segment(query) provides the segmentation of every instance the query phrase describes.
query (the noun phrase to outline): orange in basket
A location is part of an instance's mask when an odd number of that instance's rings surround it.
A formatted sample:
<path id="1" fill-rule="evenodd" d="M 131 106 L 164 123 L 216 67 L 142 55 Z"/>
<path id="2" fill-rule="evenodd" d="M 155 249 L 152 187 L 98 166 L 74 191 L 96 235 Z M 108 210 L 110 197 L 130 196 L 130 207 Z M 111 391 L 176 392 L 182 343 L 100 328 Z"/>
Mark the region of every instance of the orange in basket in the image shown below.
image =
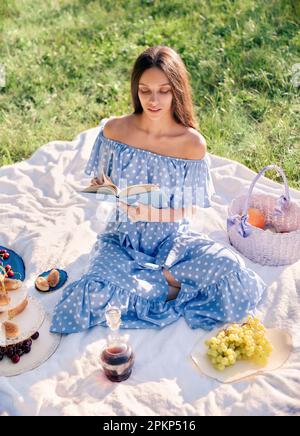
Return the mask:
<path id="1" fill-rule="evenodd" d="M 296 202 L 291 200 L 290 192 L 287 179 L 283 170 L 274 163 L 265 167 L 256 175 L 249 188 L 248 194 L 234 198 L 228 208 L 227 226 L 227 230 L 230 243 L 241 253 L 253 261 L 262 265 L 277 266 L 290 265 L 300 260 L 300 206 Z M 263 176 L 266 171 L 274 169 L 277 171 L 283 179 L 284 185 L 284 193 L 279 197 L 269 194 L 253 194 L 254 188 L 259 178 Z M 266 231 L 268 227 L 272 231 Z M 268 226 L 263 226 L 265 222 Z M 250 210 L 254 208 L 254 212 Z"/>
<path id="2" fill-rule="evenodd" d="M 247 212 L 248 214 L 248 223 L 255 227 L 259 228 L 264 229 L 266 222 L 265 216 L 264 215 L 259 209 L 253 208 L 249 208 Z"/>

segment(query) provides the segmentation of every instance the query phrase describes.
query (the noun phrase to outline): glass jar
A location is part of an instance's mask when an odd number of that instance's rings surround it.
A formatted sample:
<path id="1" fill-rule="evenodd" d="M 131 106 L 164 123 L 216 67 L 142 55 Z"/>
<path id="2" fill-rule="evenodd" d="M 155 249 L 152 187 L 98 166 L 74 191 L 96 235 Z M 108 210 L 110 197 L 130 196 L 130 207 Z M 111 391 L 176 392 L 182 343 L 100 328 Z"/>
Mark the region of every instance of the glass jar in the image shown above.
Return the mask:
<path id="1" fill-rule="evenodd" d="M 109 306 L 106 310 L 105 317 L 106 315 L 107 324 L 112 332 L 107 339 L 106 344 L 100 354 L 100 362 L 107 378 L 113 382 L 120 382 L 128 379 L 132 372 L 132 368 L 134 363 L 134 354 L 131 346 L 128 342 L 129 335 L 119 335 L 119 328 L 121 321 L 121 310 L 115 306 Z"/>
<path id="2" fill-rule="evenodd" d="M 118 342 L 120 343 L 111 344 L 105 347 L 102 352 L 100 358 L 101 363 L 105 374 L 108 379 L 113 382 L 120 382 L 128 379 L 132 372 L 132 368 L 134 363 L 134 355 L 132 349 L 130 345 L 123 342 Z"/>

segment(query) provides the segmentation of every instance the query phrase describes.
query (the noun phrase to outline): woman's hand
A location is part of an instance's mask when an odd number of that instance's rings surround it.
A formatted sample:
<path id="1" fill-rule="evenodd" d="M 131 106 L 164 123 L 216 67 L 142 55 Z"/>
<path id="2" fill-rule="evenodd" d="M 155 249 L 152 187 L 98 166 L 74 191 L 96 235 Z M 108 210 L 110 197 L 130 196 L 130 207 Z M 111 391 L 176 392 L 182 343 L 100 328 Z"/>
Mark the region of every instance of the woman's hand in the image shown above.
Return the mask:
<path id="1" fill-rule="evenodd" d="M 134 222 L 141 221 L 152 222 L 156 220 L 157 215 L 154 208 L 150 205 L 145 205 L 141 203 L 136 203 L 136 206 L 132 206 L 120 200 L 119 199 L 119 204 L 122 210 L 127 213 L 127 215 L 133 223 Z"/>
<path id="2" fill-rule="evenodd" d="M 102 178 L 95 177 L 90 181 L 91 185 L 89 186 L 100 186 L 106 183 L 107 184 L 113 184 L 111 178 L 103 173 L 102 174 Z"/>
<path id="3" fill-rule="evenodd" d="M 91 186 L 100 186 L 104 183 L 102 182 L 101 182 L 99 178 L 95 177 L 91 180 L 90 185 Z"/>

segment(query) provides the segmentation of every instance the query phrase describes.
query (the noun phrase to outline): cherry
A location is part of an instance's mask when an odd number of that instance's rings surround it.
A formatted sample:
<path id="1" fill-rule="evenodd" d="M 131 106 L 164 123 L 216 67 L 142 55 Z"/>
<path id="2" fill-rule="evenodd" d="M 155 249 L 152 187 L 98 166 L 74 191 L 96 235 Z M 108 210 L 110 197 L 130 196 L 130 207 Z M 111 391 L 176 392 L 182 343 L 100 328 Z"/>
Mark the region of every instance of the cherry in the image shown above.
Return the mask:
<path id="1" fill-rule="evenodd" d="M 7 277 L 10 278 L 14 277 L 14 271 L 12 269 L 11 265 L 6 265 L 5 268 L 6 273 L 5 275 L 6 279 Z"/>
<path id="2" fill-rule="evenodd" d="M 33 339 L 27 339 L 27 340 L 17 343 L 17 344 L 4 347 L 0 347 L 0 361 L 2 361 L 5 355 L 10 359 L 12 363 L 16 364 L 19 363 L 21 356 L 22 356 L 31 352 L 32 340 Z M 40 333 L 36 332 L 31 338 L 38 339 Z"/>
<path id="3" fill-rule="evenodd" d="M 24 340 L 23 345 L 26 349 L 27 346 L 28 348 L 32 346 L 32 341 L 33 340 L 29 339 L 25 341 Z"/>
<path id="4" fill-rule="evenodd" d="M 12 356 L 11 361 L 15 364 L 17 364 L 20 360 L 20 356 L 18 354 L 14 354 L 16 355 Z"/>
<path id="5" fill-rule="evenodd" d="M 12 358 L 15 354 L 16 351 L 14 347 L 8 347 L 6 353 L 7 357 Z"/>
<path id="6" fill-rule="evenodd" d="M 11 361 L 14 363 L 18 363 L 20 360 L 20 356 L 18 354 L 14 354 L 11 358 Z"/>
<path id="7" fill-rule="evenodd" d="M 9 252 L 8 254 L 7 252 L 3 254 L 3 259 L 5 260 L 9 258 L 10 257 Z"/>

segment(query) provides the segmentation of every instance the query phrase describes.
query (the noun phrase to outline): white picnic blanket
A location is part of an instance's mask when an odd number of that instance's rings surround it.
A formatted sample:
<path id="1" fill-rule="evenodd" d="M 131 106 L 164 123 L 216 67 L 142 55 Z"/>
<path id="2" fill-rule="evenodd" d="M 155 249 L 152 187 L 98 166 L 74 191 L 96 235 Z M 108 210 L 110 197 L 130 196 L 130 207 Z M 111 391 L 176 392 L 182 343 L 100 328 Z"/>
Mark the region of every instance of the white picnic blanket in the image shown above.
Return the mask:
<path id="1" fill-rule="evenodd" d="M 0 415 L 213 415 L 251 415 L 300 414 L 300 262 L 288 267 L 263 267 L 246 259 L 246 265 L 258 272 L 269 285 L 268 289 L 258 310 L 258 315 L 266 325 L 288 329 L 293 338 L 294 351 L 287 363 L 279 370 L 231 385 L 224 385 L 206 377 L 199 372 L 190 358 L 190 353 L 194 345 L 206 333 L 199 329 L 191 330 L 182 318 L 177 322 L 161 330 L 130 330 L 131 340 L 136 356 L 135 366 L 131 377 L 123 383 L 111 383 L 102 376 L 99 367 L 99 353 L 108 329 L 99 326 L 83 333 L 64 337 L 58 350 L 51 358 L 37 369 L 19 376 L 8 378 L 0 377 Z M 61 290 L 52 294 L 41 294 L 35 291 L 32 285 L 37 274 L 53 265 L 68 270 L 69 282 L 79 279 L 87 269 L 97 233 L 103 231 L 111 205 L 103 204 L 100 209 L 94 200 L 78 194 L 74 191 L 88 184 L 89 178 L 84 175 L 84 167 L 100 127 L 96 127 L 81 133 L 72 141 L 53 141 L 39 148 L 29 160 L 0 168 L 1 193 L 0 200 L 0 244 L 15 250 L 24 259 L 26 267 L 26 283 L 31 286 L 32 294 L 44 304 L 45 310 L 52 311 L 61 294 Z M 246 193 L 255 173 L 239 163 L 210 154 L 212 174 L 216 193 L 213 199 L 213 208 L 201 209 L 204 219 L 193 221 L 192 228 L 206 233 L 214 239 L 229 245 L 226 232 L 227 205 L 234 197 Z M 263 192 L 267 191 L 278 196 L 282 194 L 282 186 L 266 178 L 261 178 L 255 190 Z M 300 192 L 291 189 L 292 200 L 300 202 Z"/>

